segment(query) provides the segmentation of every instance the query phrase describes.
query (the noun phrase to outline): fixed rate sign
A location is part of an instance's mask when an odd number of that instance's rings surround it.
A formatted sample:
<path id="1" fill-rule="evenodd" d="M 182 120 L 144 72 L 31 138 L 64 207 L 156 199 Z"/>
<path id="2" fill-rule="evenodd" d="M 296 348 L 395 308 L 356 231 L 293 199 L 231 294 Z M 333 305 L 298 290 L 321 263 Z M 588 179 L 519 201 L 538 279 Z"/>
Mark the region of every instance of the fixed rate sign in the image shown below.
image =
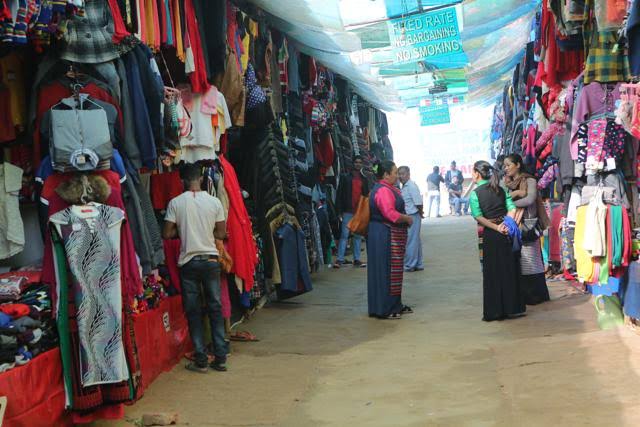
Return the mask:
<path id="1" fill-rule="evenodd" d="M 443 59 L 449 56 L 465 57 L 461 42 L 459 20 L 456 6 L 409 16 L 388 21 L 390 39 L 395 63 L 408 63 L 438 59 Z"/>
<path id="2" fill-rule="evenodd" d="M 433 104 L 429 106 L 420 106 L 419 110 L 421 122 L 421 126 L 430 126 L 450 123 L 450 119 L 449 104 L 444 103 L 440 105 Z"/>

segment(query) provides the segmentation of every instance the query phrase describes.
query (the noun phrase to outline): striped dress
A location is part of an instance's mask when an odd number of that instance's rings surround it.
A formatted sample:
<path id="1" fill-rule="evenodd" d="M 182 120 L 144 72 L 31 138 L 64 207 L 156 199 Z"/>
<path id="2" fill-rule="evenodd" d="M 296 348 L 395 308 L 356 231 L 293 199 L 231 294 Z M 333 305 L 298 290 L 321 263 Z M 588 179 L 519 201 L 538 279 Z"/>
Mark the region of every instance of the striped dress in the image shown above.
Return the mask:
<path id="1" fill-rule="evenodd" d="M 367 242 L 368 265 L 367 263 L 368 309 L 370 316 L 384 318 L 401 312 L 403 307 L 401 298 L 404 267 L 404 259 L 407 237 L 407 228 L 389 222 L 378 208 L 375 200 L 380 190 L 385 187 L 393 191 L 395 198 L 395 210 L 401 214 L 405 214 L 404 201 L 399 190 L 385 184 L 376 184 L 370 194 L 370 219 Z"/>

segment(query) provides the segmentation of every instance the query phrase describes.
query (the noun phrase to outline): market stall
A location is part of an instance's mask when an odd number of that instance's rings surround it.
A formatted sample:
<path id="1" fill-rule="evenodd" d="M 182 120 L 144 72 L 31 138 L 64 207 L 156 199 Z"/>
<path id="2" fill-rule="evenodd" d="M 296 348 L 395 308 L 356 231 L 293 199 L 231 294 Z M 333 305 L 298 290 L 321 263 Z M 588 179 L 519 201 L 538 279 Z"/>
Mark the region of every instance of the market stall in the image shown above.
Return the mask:
<path id="1" fill-rule="evenodd" d="M 596 307 L 600 318 L 609 315 L 622 322 L 622 303 L 626 315 L 636 318 L 629 309 L 638 305 L 633 297 L 638 282 L 627 270 L 636 271 L 638 212 L 638 133 L 634 126 L 639 117 L 635 107 L 638 75 L 636 42 L 637 1 L 609 2 L 594 0 L 586 1 L 543 1 L 533 26 L 532 38 L 524 48 L 524 54 L 495 109 L 491 135 L 493 152 L 497 155 L 521 154 L 529 170 L 538 180 L 538 188 L 546 197 L 552 225 L 546 232 L 545 255 L 550 269 L 581 285 L 583 289 L 596 295 Z"/>
<path id="2" fill-rule="evenodd" d="M 6 425 L 61 425 L 122 416 L 124 404 L 134 404 L 158 375 L 178 363 L 190 345 L 180 297 L 179 240 L 162 240 L 160 230 L 168 202 L 184 190 L 179 168 L 186 163 L 198 163 L 206 179 L 202 189 L 219 198 L 225 210 L 228 239 L 221 243 L 227 263 L 221 282 L 223 313 L 229 325 L 268 301 L 297 296 L 312 289 L 312 274 L 330 262 L 340 228 L 336 194 L 342 176 L 351 172 L 353 155 L 362 155 L 369 172 L 373 160 L 392 157 L 385 114 L 366 101 L 348 81 L 302 51 L 305 47 L 286 33 L 274 29 L 264 11 L 242 3 L 243 10 L 227 0 L 144 1 L 87 0 L 16 2 L 0 3 L 0 152 L 2 156 L 0 206 L 0 395 L 9 398 L 4 418 Z M 251 337 L 227 329 L 231 339 Z"/>

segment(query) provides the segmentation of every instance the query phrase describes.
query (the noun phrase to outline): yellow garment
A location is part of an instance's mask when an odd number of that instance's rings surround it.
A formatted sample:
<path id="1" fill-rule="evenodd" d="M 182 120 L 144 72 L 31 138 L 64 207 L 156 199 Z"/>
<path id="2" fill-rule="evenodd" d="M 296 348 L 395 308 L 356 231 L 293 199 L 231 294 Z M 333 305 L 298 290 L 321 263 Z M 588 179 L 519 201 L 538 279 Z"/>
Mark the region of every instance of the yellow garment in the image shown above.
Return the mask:
<path id="1" fill-rule="evenodd" d="M 283 117 L 281 120 L 281 127 L 283 138 L 286 144 L 288 141 L 288 130 L 287 126 L 286 121 Z"/>
<path id="2" fill-rule="evenodd" d="M 0 63 L 1 73 L 0 77 L 3 85 L 9 89 L 10 95 L 11 118 L 14 126 L 20 131 L 24 130 L 26 122 L 26 93 L 24 75 L 24 66 L 23 57 L 16 52 L 14 52 L 0 59 Z"/>
<path id="3" fill-rule="evenodd" d="M 183 42 L 183 37 L 181 25 L 181 21 L 179 13 L 180 9 L 179 4 L 179 0 L 174 0 L 173 11 L 174 9 L 174 35 L 176 51 L 176 54 L 180 61 L 185 62 L 186 57 L 185 54 Z"/>
<path id="4" fill-rule="evenodd" d="M 153 10 L 153 0 L 145 0 L 146 25 L 146 29 L 147 45 L 153 48 L 157 45 L 156 41 L 158 35 L 155 34 L 155 22 Z"/>
<path id="5" fill-rule="evenodd" d="M 222 118 L 221 120 L 219 119 L 217 125 L 220 131 L 221 135 L 226 133 L 226 129 L 224 117 L 226 117 L 224 109 L 222 105 L 218 104 L 217 107 L 218 114 L 216 115 L 220 118 Z M 231 121 L 229 116 L 229 121 Z"/>
<path id="6" fill-rule="evenodd" d="M 577 210 L 576 219 L 576 223 L 574 243 L 574 254 L 576 261 L 578 278 L 582 281 L 591 281 L 594 273 L 594 264 L 591 256 L 584 248 L 585 227 L 587 220 L 587 212 L 588 206 L 580 206 Z"/>
<path id="7" fill-rule="evenodd" d="M 248 66 L 249 58 L 249 50 L 250 42 L 251 38 L 247 32 L 242 40 L 243 52 L 240 59 L 241 59 L 242 71 L 246 70 Z"/>

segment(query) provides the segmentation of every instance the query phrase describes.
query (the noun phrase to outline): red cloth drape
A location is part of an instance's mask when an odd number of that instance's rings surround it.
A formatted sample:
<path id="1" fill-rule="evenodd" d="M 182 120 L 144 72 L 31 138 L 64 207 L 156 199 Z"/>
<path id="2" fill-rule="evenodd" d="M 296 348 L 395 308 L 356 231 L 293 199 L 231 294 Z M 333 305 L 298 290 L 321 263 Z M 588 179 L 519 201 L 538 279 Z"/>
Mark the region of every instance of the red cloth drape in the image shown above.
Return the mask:
<path id="1" fill-rule="evenodd" d="M 227 230 L 229 238 L 227 245 L 228 251 L 234 262 L 232 273 L 241 278 L 244 282 L 245 291 L 250 291 L 254 284 L 254 275 L 257 262 L 257 248 L 253 236 L 252 225 L 247 211 L 244 202 L 236 173 L 233 167 L 226 159 L 224 155 L 220 155 L 219 160 L 223 170 L 224 176 L 224 186 L 229 198 L 230 202 L 229 214 L 227 220 Z"/>
<path id="2" fill-rule="evenodd" d="M 114 27 L 114 33 L 112 37 L 113 42 L 117 44 L 121 42 L 124 38 L 130 35 L 126 28 L 117 0 L 108 0 L 109 7 L 111 11 L 113 17 Z"/>
<path id="3" fill-rule="evenodd" d="M 121 418 L 124 414 L 123 405 L 119 405 L 108 407 L 84 417 L 74 416 L 64 410 L 65 400 L 59 349 L 55 348 L 37 357 L 28 364 L 0 374 L 0 396 L 7 396 L 8 400 L 3 425 L 14 427 L 70 427 L 79 422 L 89 422 L 106 418 Z M 187 322 L 183 312 L 181 297 L 177 296 L 164 299 L 158 308 L 133 317 L 144 388 L 148 387 L 161 373 L 171 370 L 190 348 L 190 343 Z"/>
<path id="4" fill-rule="evenodd" d="M 207 71 L 204 59 L 198 24 L 192 0 L 185 0 L 184 4 L 185 10 L 185 17 L 189 42 L 194 56 L 195 64 L 195 72 L 189 74 L 193 93 L 206 93 L 209 89 L 210 85 L 207 79 Z"/>

